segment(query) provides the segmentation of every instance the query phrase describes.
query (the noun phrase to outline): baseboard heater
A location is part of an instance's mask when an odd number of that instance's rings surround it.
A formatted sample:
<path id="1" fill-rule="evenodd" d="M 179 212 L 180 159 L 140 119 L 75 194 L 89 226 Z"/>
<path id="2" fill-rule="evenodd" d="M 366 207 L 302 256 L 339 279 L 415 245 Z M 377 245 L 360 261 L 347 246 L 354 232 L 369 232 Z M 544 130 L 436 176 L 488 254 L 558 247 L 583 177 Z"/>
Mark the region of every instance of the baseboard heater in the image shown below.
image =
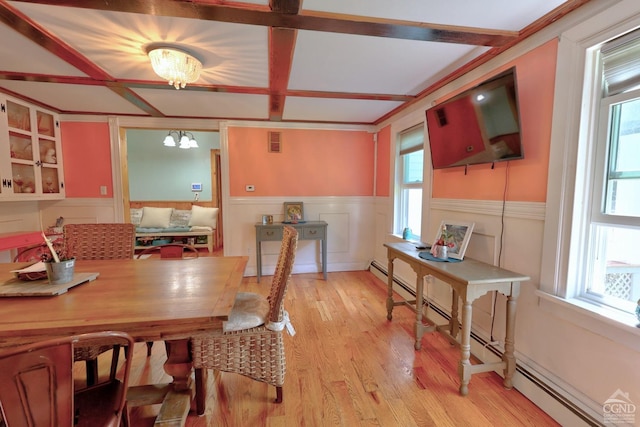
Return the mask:
<path id="1" fill-rule="evenodd" d="M 586 423 L 591 426 L 597 427 L 603 425 L 601 423 L 565 397 L 542 379 L 521 365 L 516 362 L 516 371 L 522 375 L 544 392 Z M 487 341 L 473 332 L 471 330 L 471 338 L 487 349 L 501 359 L 503 353 L 492 345 L 488 345 Z M 447 320 L 450 321 L 450 314 L 443 310 L 436 304 L 423 297 L 423 303 L 428 304 L 430 309 Z M 394 277 L 392 282 L 414 297 L 417 293 L 408 284 Z M 388 270 L 374 260 L 370 263 L 370 268 L 375 268 L 383 275 L 388 278 Z"/>

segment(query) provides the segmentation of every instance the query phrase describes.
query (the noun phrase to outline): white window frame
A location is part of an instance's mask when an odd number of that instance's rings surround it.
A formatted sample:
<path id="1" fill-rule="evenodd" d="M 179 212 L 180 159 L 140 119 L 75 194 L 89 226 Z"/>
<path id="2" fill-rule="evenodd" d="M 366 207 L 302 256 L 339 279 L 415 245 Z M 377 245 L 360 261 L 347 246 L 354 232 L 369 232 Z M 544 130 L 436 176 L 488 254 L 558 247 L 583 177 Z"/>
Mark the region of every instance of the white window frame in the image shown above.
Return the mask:
<path id="1" fill-rule="evenodd" d="M 600 85 L 596 79 L 600 72 L 586 61 L 602 44 L 624 33 L 640 27 L 640 8 L 632 2 L 626 1 L 607 11 L 607 19 L 598 16 L 588 19 L 561 35 L 558 49 L 554 99 L 554 106 L 550 153 L 545 224 L 539 292 L 541 307 L 564 319 L 636 350 L 640 350 L 640 328 L 634 327 L 637 322 L 634 316 L 577 298 L 580 276 L 576 274 L 583 253 L 575 248 L 584 248 L 587 242 L 585 231 L 590 212 L 579 207 L 590 206 L 593 200 L 592 181 L 586 184 L 581 180 L 586 176 L 594 177 L 596 132 L 598 128 L 599 106 L 595 101 L 601 99 Z M 583 82 L 594 82 L 584 86 Z"/>
<path id="2" fill-rule="evenodd" d="M 424 152 L 425 148 L 424 127 L 425 123 L 418 123 L 399 132 L 396 138 L 397 146 L 395 160 L 396 167 L 395 192 L 395 219 L 394 234 L 398 235 L 402 235 L 404 229 L 408 223 L 408 202 L 405 196 L 405 190 L 420 190 L 422 193 L 422 200 L 420 216 L 421 220 L 421 230 L 418 231 L 422 234 L 422 220 L 423 214 L 425 193 L 424 188 L 425 172 L 425 159 Z M 423 175 L 420 181 L 404 183 L 404 155 L 423 150 Z M 407 153 L 401 153 L 402 149 L 402 134 L 411 133 L 419 129 L 422 131 L 422 140 L 421 145 L 415 147 Z M 415 235 L 417 230 L 411 231 Z"/>

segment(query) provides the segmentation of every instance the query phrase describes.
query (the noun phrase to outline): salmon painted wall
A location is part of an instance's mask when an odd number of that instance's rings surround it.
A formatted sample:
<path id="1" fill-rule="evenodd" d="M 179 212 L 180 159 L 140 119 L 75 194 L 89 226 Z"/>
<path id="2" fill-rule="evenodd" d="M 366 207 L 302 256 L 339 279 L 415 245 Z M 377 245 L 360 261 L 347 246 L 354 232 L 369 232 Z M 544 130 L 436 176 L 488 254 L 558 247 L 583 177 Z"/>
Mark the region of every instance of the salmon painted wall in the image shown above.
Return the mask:
<path id="1" fill-rule="evenodd" d="M 547 177 L 548 169 L 556 62 L 557 40 L 554 39 L 492 72 L 487 78 L 515 65 L 519 98 L 524 159 L 498 163 L 493 170 L 490 164 L 469 166 L 466 175 L 463 167 L 435 170 L 433 174 L 432 197 L 437 198 L 493 200 L 502 200 L 504 192 L 505 180 L 508 179 L 506 199 L 512 201 L 544 202 L 546 198 Z"/>
<path id="2" fill-rule="evenodd" d="M 109 198 L 113 197 L 111 162 L 110 137 L 108 123 L 61 122 L 61 135 L 64 165 L 66 197 L 71 198 Z M 100 186 L 107 186 L 107 195 L 100 195 Z"/>
<path id="3" fill-rule="evenodd" d="M 316 130 L 281 129 L 275 130 L 282 133 L 282 153 L 268 152 L 267 138 L 270 129 L 229 127 L 228 132 L 229 180 L 231 196 L 373 196 L 374 156 L 373 134 L 363 131 Z M 255 185 L 255 192 L 245 192 L 246 185 Z"/>
<path id="4" fill-rule="evenodd" d="M 390 196 L 390 158 L 391 154 L 390 150 L 391 136 L 391 126 L 389 125 L 380 130 L 377 135 L 376 182 L 376 196 L 385 197 Z"/>

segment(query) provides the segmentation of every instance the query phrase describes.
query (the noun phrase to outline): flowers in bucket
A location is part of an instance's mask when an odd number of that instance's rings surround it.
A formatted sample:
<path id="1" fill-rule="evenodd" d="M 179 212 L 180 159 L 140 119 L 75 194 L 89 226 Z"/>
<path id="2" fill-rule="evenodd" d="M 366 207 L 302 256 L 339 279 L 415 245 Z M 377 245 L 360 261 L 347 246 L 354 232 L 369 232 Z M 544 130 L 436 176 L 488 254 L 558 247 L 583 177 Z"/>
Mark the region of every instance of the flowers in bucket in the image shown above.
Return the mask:
<path id="1" fill-rule="evenodd" d="M 435 258 L 444 259 L 448 259 L 448 249 L 455 247 L 454 237 L 452 233 L 448 231 L 446 225 L 443 225 L 441 230 L 440 235 L 434 244 L 433 244 L 430 252 Z"/>
<path id="2" fill-rule="evenodd" d="M 51 284 L 63 284 L 69 282 L 73 279 L 75 264 L 75 258 L 69 258 L 65 255 L 64 248 L 60 249 L 56 249 L 50 239 L 43 233 L 43 237 L 50 253 L 45 252 L 42 256 L 43 260 L 45 263 L 47 276 Z"/>

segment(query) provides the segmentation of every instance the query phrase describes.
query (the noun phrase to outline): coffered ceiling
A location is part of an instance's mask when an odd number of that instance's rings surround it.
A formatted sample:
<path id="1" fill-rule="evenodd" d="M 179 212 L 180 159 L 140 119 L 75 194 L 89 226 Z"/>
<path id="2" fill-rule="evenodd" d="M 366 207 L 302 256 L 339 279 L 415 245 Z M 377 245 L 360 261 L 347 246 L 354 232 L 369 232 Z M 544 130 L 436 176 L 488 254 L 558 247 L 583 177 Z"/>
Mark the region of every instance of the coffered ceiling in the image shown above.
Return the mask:
<path id="1" fill-rule="evenodd" d="M 427 94 L 430 90 L 478 65 L 582 5 L 589 0 L 446 0 L 249 0 L 242 2 L 215 0 L 150 0 L 0 1 L 0 91 L 64 114 L 129 115 L 133 116 L 375 124 Z M 178 91 L 159 78 L 153 71 L 146 53 L 150 44 L 171 44 L 189 51 L 204 62 L 200 80 Z"/>

